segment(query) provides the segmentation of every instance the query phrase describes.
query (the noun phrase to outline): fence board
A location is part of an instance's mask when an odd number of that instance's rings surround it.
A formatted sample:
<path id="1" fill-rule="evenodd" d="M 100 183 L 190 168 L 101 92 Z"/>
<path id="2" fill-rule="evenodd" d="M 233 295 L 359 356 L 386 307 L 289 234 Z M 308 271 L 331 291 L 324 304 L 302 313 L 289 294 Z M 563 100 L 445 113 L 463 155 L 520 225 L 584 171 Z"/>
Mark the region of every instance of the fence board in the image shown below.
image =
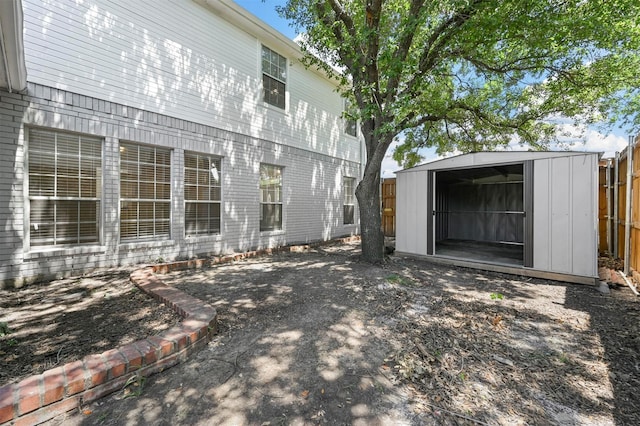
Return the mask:
<path id="1" fill-rule="evenodd" d="M 384 236 L 395 236 L 396 226 L 396 219 L 395 215 L 396 207 L 396 179 L 394 178 L 383 179 L 381 191 L 382 193 L 382 225 Z"/>

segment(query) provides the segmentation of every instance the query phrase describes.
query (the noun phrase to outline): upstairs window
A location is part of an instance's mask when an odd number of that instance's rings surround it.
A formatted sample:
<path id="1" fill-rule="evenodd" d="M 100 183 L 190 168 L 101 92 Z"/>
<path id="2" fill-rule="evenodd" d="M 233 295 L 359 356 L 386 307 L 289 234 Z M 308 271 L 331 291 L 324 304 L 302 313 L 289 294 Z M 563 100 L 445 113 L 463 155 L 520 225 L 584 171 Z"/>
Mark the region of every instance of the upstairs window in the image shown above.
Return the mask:
<path id="1" fill-rule="evenodd" d="M 286 67 L 286 58 L 266 47 L 262 45 L 262 59 L 263 91 L 263 101 L 278 108 L 285 109 L 286 77 L 287 72 Z"/>
<path id="2" fill-rule="evenodd" d="M 282 168 L 277 166 L 262 164 L 260 166 L 260 181 L 259 185 L 260 193 L 260 231 L 282 230 Z"/>
<path id="3" fill-rule="evenodd" d="M 357 121 L 349 118 L 345 116 L 345 133 L 351 136 L 356 137 L 357 135 Z M 351 107 L 351 104 L 348 99 L 345 99 L 344 105 L 345 104 L 344 110 L 345 108 L 345 113 L 348 113 Z"/>
<path id="4" fill-rule="evenodd" d="M 29 215 L 29 237 L 31 246 L 57 246 L 99 242 L 101 209 L 102 157 L 102 139 L 56 131 L 34 130 L 28 132 Z"/>
<path id="5" fill-rule="evenodd" d="M 185 232 L 188 237 L 195 236 L 219 234 L 221 225 L 221 158 L 192 153 L 185 153 L 185 175 L 184 179 L 185 189 Z"/>
<path id="6" fill-rule="evenodd" d="M 343 204 L 343 224 L 354 224 L 355 200 L 355 178 L 347 177 L 343 177 L 343 193 L 344 197 Z"/>
<path id="7" fill-rule="evenodd" d="M 161 239 L 166 239 L 170 237 L 171 163 L 171 153 L 169 149 L 146 146 L 129 143 L 120 143 L 120 233 L 122 241 Z"/>

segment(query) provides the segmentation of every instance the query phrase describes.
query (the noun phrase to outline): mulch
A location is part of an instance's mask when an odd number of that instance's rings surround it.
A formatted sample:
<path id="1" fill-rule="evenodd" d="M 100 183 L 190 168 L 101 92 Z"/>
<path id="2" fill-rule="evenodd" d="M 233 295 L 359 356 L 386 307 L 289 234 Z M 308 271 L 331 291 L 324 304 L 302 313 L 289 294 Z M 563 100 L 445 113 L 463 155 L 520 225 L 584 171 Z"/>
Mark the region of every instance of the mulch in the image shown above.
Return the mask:
<path id="1" fill-rule="evenodd" d="M 89 274 L 26 286 L 20 289 L 0 290 L 0 386 L 16 382 L 28 377 L 82 358 L 87 355 L 98 353 L 160 333 L 180 321 L 180 317 L 172 310 L 143 293 L 129 281 L 130 269 L 110 269 Z"/>

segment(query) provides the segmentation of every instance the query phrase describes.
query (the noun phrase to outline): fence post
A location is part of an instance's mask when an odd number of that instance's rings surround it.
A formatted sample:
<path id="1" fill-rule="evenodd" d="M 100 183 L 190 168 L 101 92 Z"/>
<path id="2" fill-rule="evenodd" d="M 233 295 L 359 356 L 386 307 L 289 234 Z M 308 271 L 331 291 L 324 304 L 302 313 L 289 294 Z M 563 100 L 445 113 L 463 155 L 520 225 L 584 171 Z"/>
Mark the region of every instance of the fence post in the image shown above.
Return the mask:
<path id="1" fill-rule="evenodd" d="M 619 240 L 619 175 L 620 157 L 620 153 L 616 151 L 615 156 L 614 179 L 614 202 L 613 225 L 614 229 L 613 234 L 613 253 L 614 258 L 619 258 L 619 252 L 618 248 Z"/>
<path id="2" fill-rule="evenodd" d="M 606 175 L 606 201 L 607 205 L 606 222 L 606 242 L 607 250 L 611 256 L 613 254 L 612 233 L 612 198 L 611 177 L 612 163 L 611 159 L 608 158 L 605 171 Z"/>
<path id="3" fill-rule="evenodd" d="M 626 201 L 625 224 L 625 234 L 624 257 L 624 273 L 626 277 L 630 274 L 630 248 L 632 212 L 632 193 L 633 171 L 633 137 L 629 135 L 629 143 L 627 149 L 627 173 Z"/>

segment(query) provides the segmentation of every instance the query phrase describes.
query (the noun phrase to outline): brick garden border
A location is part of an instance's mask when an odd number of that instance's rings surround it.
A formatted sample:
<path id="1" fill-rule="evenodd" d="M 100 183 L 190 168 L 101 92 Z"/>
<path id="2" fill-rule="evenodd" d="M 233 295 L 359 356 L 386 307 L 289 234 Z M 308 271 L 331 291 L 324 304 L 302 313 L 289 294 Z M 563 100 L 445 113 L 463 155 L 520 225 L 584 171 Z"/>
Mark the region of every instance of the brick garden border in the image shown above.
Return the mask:
<path id="1" fill-rule="evenodd" d="M 317 243 L 279 247 L 204 259 L 187 260 L 142 267 L 131 273 L 130 279 L 135 285 L 158 301 L 166 304 L 183 318 L 181 323 L 155 336 L 97 354 L 89 355 L 84 358 L 27 378 L 16 384 L 10 384 L 0 387 L 0 424 L 29 425 L 41 423 L 119 390 L 134 376 L 149 376 L 186 360 L 189 355 L 205 346 L 217 331 L 216 310 L 205 302 L 164 284 L 156 275 L 178 270 L 204 267 L 254 257 L 284 252 L 303 252 L 315 247 L 339 242 L 343 243 L 360 241 L 359 235 Z"/>

